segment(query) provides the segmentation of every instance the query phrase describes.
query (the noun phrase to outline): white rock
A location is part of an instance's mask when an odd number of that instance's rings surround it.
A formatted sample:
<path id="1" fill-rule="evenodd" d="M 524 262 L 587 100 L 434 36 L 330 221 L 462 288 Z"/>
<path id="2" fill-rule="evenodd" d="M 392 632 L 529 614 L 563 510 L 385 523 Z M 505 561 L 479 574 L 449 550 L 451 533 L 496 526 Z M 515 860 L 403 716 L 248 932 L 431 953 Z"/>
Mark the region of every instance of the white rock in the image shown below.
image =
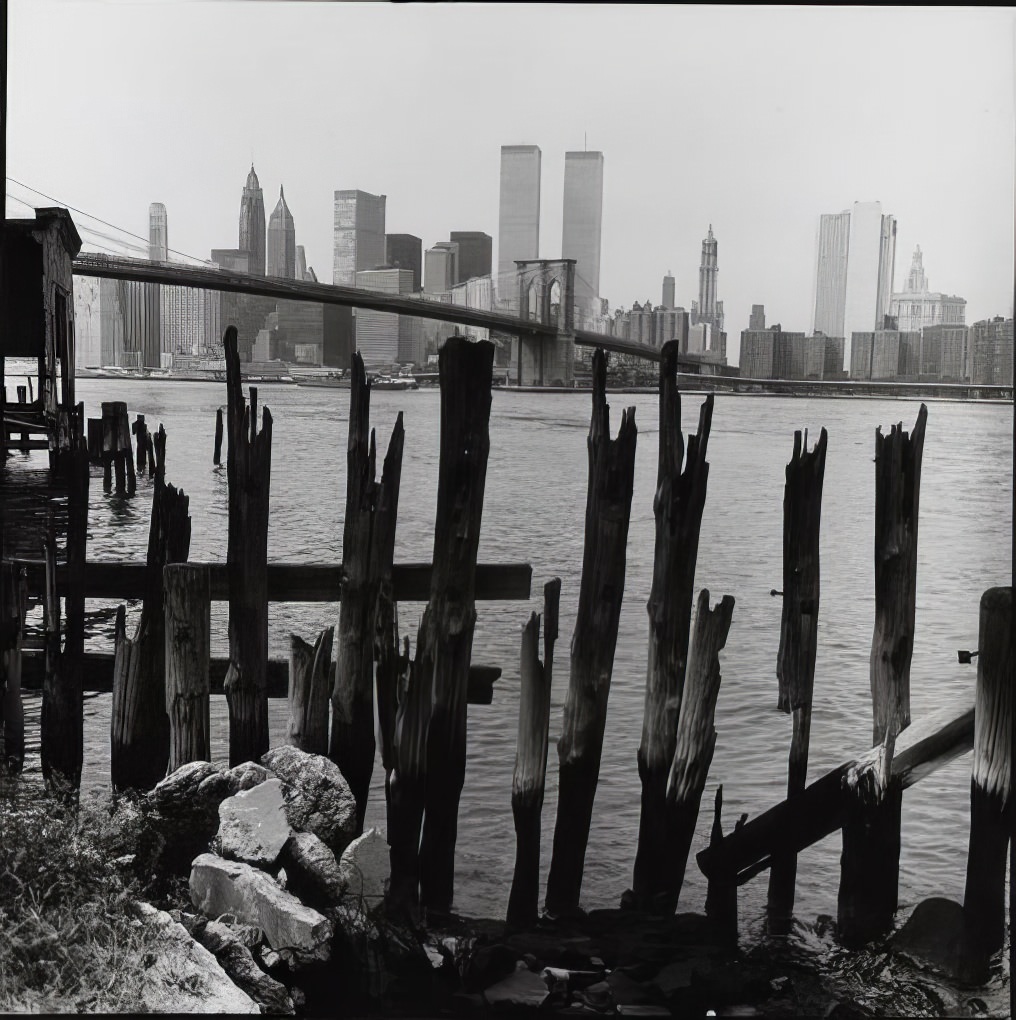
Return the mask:
<path id="1" fill-rule="evenodd" d="M 343 853 L 339 862 L 339 869 L 345 889 L 344 898 L 362 904 L 362 908 L 370 912 L 382 904 L 390 882 L 390 858 L 389 847 L 385 838 L 378 829 L 370 829 L 349 844 Z"/>
<path id="2" fill-rule="evenodd" d="M 262 867 L 272 867 L 290 836 L 281 782 L 274 778 L 230 796 L 219 804 L 218 811 L 220 822 L 218 833 L 222 855 Z"/>

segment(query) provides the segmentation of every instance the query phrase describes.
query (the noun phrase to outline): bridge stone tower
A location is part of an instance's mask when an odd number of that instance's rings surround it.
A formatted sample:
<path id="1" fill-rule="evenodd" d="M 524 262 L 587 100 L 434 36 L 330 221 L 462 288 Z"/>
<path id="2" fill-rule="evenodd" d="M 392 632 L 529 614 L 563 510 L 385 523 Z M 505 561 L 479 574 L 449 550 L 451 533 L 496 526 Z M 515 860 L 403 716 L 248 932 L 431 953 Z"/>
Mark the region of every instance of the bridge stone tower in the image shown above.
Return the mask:
<path id="1" fill-rule="evenodd" d="M 536 321 L 545 326 L 556 326 L 559 332 L 556 338 L 537 336 L 519 336 L 517 346 L 518 351 L 516 384 L 522 386 L 571 386 L 573 381 L 574 345 L 574 301 L 576 260 L 572 259 L 516 261 L 518 292 L 518 314 L 521 319 Z"/>

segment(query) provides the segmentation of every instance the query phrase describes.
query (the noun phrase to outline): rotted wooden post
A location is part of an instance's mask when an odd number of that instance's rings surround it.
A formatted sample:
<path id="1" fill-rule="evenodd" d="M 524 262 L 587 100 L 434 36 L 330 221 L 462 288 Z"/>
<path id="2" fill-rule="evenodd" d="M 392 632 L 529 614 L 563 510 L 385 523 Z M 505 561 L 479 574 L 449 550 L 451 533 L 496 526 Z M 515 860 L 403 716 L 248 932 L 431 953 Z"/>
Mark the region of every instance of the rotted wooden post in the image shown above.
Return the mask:
<path id="1" fill-rule="evenodd" d="M 188 496 L 165 481 L 166 432 L 160 425 L 150 457 L 156 468 L 150 526 L 145 587 L 141 617 L 133 639 L 126 635 L 124 606 L 119 608 L 116 619 L 112 702 L 110 727 L 111 779 L 114 790 L 134 789 L 150 790 L 166 775 L 170 752 L 169 720 L 166 708 L 165 610 L 164 605 L 163 569 L 167 564 L 185 562 L 189 554 L 191 527 Z"/>
<path id="2" fill-rule="evenodd" d="M 425 812 L 420 850 L 420 903 L 433 915 L 448 913 L 452 907 L 458 806 L 465 775 L 468 680 L 475 620 L 475 576 L 489 448 L 489 425 L 494 347 L 489 341 L 472 342 L 461 336 L 449 337 L 438 354 L 441 395 L 440 451 L 431 594 L 421 622 L 422 650 L 418 641 L 416 664 L 433 670 L 432 708 L 427 735 Z"/>
<path id="3" fill-rule="evenodd" d="M 217 466 L 221 464 L 221 451 L 223 435 L 223 422 L 222 407 L 216 409 L 216 419 L 214 439 L 213 464 Z"/>
<path id="4" fill-rule="evenodd" d="M 964 904 L 964 926 L 973 968 L 985 975 L 990 957 L 1002 947 L 1005 938 L 1006 860 L 1013 822 L 1012 761 L 1014 676 L 1012 637 L 1012 587 L 989 588 L 981 597 L 980 610 L 973 769 L 971 783 L 971 818 Z"/>
<path id="5" fill-rule="evenodd" d="M 146 430 L 145 419 L 145 415 L 137 414 L 135 421 L 131 426 L 131 431 L 135 435 L 136 449 L 136 466 L 137 474 L 142 475 L 145 471 L 147 460 L 147 447 L 145 441 L 145 434 Z"/>
<path id="6" fill-rule="evenodd" d="M 290 666 L 288 700 L 289 716 L 287 727 L 287 743 L 311 754 L 326 755 L 328 748 L 328 735 L 331 655 L 333 639 L 333 627 L 322 629 L 313 646 L 293 633 L 290 637 Z"/>
<path id="7" fill-rule="evenodd" d="M 687 661 L 699 535 L 706 494 L 709 467 L 706 456 L 714 399 L 710 393 L 701 407 L 697 434 L 688 438 L 687 459 L 681 424 L 681 403 L 677 380 L 678 341 L 670 341 L 661 352 L 659 389 L 660 425 L 657 483 L 654 504 L 656 527 L 653 582 L 647 607 L 650 627 L 643 730 L 637 759 L 642 791 L 638 849 L 634 865 L 633 888 L 621 902 L 639 909 L 672 912 L 680 882 L 672 866 L 676 848 L 667 840 L 666 784 L 674 754 Z"/>
<path id="8" fill-rule="evenodd" d="M 556 578 L 546 584 L 544 590 L 544 663 L 539 658 L 540 615 L 533 613 L 523 630 L 520 658 L 520 696 L 517 747 L 512 790 L 512 806 L 516 837 L 516 860 L 506 919 L 511 927 L 525 927 L 535 924 L 538 919 L 541 818 L 545 789 L 553 663 L 553 649 L 557 636 L 561 580 Z"/>
<path id="9" fill-rule="evenodd" d="M 362 830 L 375 754 L 374 719 L 374 644 L 379 572 L 385 572 L 381 557 L 373 553 L 377 512 L 383 485 L 393 487 L 395 502 L 391 504 L 389 495 L 389 533 L 376 539 L 394 554 L 394 533 L 404 433 L 401 414 L 396 422 L 385 463 L 389 476 L 380 483 L 375 480 L 376 450 L 374 432 L 369 428 L 370 384 L 359 352 L 352 357 L 349 422 L 347 446 L 347 484 L 343 538 L 343 586 L 336 641 L 336 673 L 332 696 L 332 720 L 329 755 L 345 777 L 357 802 L 357 828 Z M 390 577 L 391 558 L 386 566 Z"/>
<path id="10" fill-rule="evenodd" d="M 565 702 L 562 734 L 558 746 L 560 772 L 558 806 L 545 909 L 556 916 L 578 908 L 586 849 L 602 751 L 608 696 L 624 587 L 627 539 L 631 506 L 637 434 L 633 406 L 623 412 L 617 439 L 611 440 L 606 388 L 606 355 L 598 348 L 593 357 L 593 410 L 587 443 L 589 467 L 583 561 L 577 617 L 572 642 L 569 686 Z"/>
<path id="11" fill-rule="evenodd" d="M 806 785 L 816 655 L 820 588 L 820 554 L 819 545 L 822 495 L 828 434 L 824 428 L 812 452 L 807 449 L 807 432 L 795 431 L 793 455 L 786 469 L 783 540 L 783 603 L 777 667 L 779 686 L 778 709 L 792 714 L 793 724 L 788 775 L 788 802 L 802 795 Z M 774 858 L 769 877 L 767 920 L 770 935 L 786 935 L 791 929 L 795 897 L 797 854 L 787 853 Z"/>
<path id="12" fill-rule="evenodd" d="M 873 745 L 886 745 L 885 776 L 890 776 L 895 736 L 910 724 L 910 673 L 914 637 L 920 480 L 927 407 L 922 403 L 912 435 L 907 434 L 899 423 L 886 438 L 876 429 L 875 562 L 875 622 L 870 661 L 870 680 L 873 703 Z M 862 945 L 891 930 L 898 900 L 902 791 L 901 783 L 887 778 L 885 787 L 866 791 L 848 784 L 838 905 L 838 935 L 847 946 Z"/>
<path id="13" fill-rule="evenodd" d="M 699 807 L 715 746 L 714 713 L 721 680 L 718 653 L 724 648 L 729 631 L 735 600 L 728 594 L 710 610 L 708 590 L 704 589 L 699 594 L 688 656 L 688 663 L 678 725 L 675 750 L 666 788 L 667 810 L 667 841 L 675 849 L 670 865 L 673 870 L 673 901 L 666 904 L 668 913 L 672 913 L 677 906 L 697 821 Z"/>
<path id="14" fill-rule="evenodd" d="M 230 766 L 259 759 L 269 747 L 267 683 L 268 633 L 267 563 L 272 434 L 272 417 L 267 406 L 262 411 L 262 430 L 258 433 L 254 414 L 243 397 L 236 327 L 228 326 L 224 338 L 228 402 L 227 406 L 229 518 L 227 559 L 229 579 L 229 665 L 224 683 L 230 721 L 229 756 Z"/>
<path id="15" fill-rule="evenodd" d="M 170 752 L 168 769 L 170 773 L 191 761 L 210 760 L 210 694 L 209 671 L 210 649 L 210 580 L 207 565 L 178 563 L 167 565 L 163 571 L 165 620 L 166 710 L 170 724 Z"/>
<path id="16" fill-rule="evenodd" d="M 9 774 L 21 774 L 25 752 L 24 713 L 21 692 L 21 654 L 27 599 L 27 586 L 24 568 L 16 568 L 13 564 L 3 563 L 0 567 L 0 697 L 2 701 L 0 708 L 4 738 L 4 763 Z"/>
<path id="17" fill-rule="evenodd" d="M 705 909 L 706 915 L 718 936 L 722 941 L 736 944 L 738 927 L 737 906 L 737 885 L 735 875 L 710 875 L 708 882 Z M 721 783 L 717 788 L 714 801 L 714 815 L 711 829 L 709 846 L 714 849 L 718 848 L 723 839 L 722 821 L 723 787 Z"/>

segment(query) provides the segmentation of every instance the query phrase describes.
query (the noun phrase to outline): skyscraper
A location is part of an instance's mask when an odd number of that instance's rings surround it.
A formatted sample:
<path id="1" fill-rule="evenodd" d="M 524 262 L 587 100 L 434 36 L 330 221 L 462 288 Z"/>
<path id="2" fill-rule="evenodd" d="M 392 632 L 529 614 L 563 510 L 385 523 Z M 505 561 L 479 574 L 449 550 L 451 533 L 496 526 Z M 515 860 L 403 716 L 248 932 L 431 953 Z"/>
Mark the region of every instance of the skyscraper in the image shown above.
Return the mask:
<path id="1" fill-rule="evenodd" d="M 700 265 L 699 296 L 696 308 L 697 322 L 709 323 L 718 329 L 722 328 L 717 300 L 718 256 L 718 245 L 713 233 L 712 226 L 710 223 L 707 236 L 702 242 Z"/>
<path id="2" fill-rule="evenodd" d="M 920 330 L 926 327 L 942 324 L 961 325 L 965 322 L 965 299 L 956 296 L 930 292 L 928 282 L 923 267 L 923 256 L 919 245 L 913 254 L 911 268 L 902 292 L 892 294 L 890 315 L 897 319 L 899 330 Z"/>
<path id="3" fill-rule="evenodd" d="M 760 304 L 753 304 L 748 327 L 750 331 L 758 331 L 765 330 L 765 312 L 764 305 Z"/>
<path id="4" fill-rule="evenodd" d="M 304 245 L 296 245 L 295 250 L 295 261 L 296 279 L 304 281 L 307 277 L 307 267 L 305 249 Z"/>
<path id="5" fill-rule="evenodd" d="M 662 304 L 665 309 L 673 309 L 675 306 L 675 279 L 671 274 L 669 270 L 668 273 L 663 279 Z"/>
<path id="6" fill-rule="evenodd" d="M 422 282 L 423 251 L 421 238 L 408 234 L 386 234 L 385 243 L 385 265 L 394 268 L 410 269 L 413 273 L 412 284 L 412 293 L 417 293 L 421 290 Z"/>
<path id="7" fill-rule="evenodd" d="M 562 258 L 576 259 L 574 291 L 576 300 L 589 300 L 599 295 L 602 218 L 603 170 L 603 152 L 577 151 L 565 153 L 565 165 L 563 207 Z"/>
<path id="8" fill-rule="evenodd" d="M 459 250 L 457 283 L 477 277 L 487 276 L 491 273 L 492 261 L 492 239 L 490 235 L 477 231 L 451 231 L 450 241 L 457 244 Z"/>
<path id="9" fill-rule="evenodd" d="M 530 260 L 539 258 L 540 182 L 542 153 L 538 146 L 530 145 L 501 146 L 498 255 L 498 274 L 515 273 L 515 260 Z"/>
<path id="10" fill-rule="evenodd" d="M 270 218 L 268 229 L 266 275 L 273 277 L 296 278 L 296 252 L 294 220 L 285 200 L 283 190 L 280 185 L 280 198 Z"/>
<path id="11" fill-rule="evenodd" d="M 256 275 L 265 276 L 265 254 L 266 232 L 263 194 L 252 163 L 242 194 L 239 224 L 239 249 L 249 252 L 249 273 Z"/>
<path id="12" fill-rule="evenodd" d="M 150 238 L 149 243 L 149 259 L 153 261 L 168 261 L 168 230 L 167 213 L 165 205 L 161 203 L 151 203 L 149 209 Z"/>
<path id="13" fill-rule="evenodd" d="M 850 338 L 854 332 L 873 332 L 882 328 L 890 309 L 895 255 L 896 221 L 892 215 L 883 214 L 879 202 L 862 203 L 856 201 L 851 209 L 835 215 L 823 215 L 820 219 L 816 275 L 815 331 L 846 338 L 845 360 L 851 365 Z"/>
<path id="14" fill-rule="evenodd" d="M 375 269 L 385 264 L 385 217 L 386 195 L 377 196 L 354 189 L 334 191 L 333 264 L 333 285 L 356 286 L 356 272 Z"/>

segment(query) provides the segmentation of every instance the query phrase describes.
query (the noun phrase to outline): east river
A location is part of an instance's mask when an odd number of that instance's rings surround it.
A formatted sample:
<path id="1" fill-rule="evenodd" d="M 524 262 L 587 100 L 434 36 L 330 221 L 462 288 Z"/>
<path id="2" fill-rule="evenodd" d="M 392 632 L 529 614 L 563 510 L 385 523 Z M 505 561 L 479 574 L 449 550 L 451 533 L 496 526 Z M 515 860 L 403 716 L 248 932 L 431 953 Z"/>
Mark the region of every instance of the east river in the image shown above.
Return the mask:
<path id="1" fill-rule="evenodd" d="M 874 438 L 876 426 L 913 428 L 920 404 L 906 401 L 717 396 L 708 453 L 710 470 L 696 576 L 696 588 L 736 598 L 715 718 L 718 736 L 693 853 L 706 843 L 715 786 L 724 785 L 724 823 L 728 829 L 743 811 L 754 816 L 784 796 L 791 721 L 777 710 L 776 661 L 782 605 L 769 591 L 782 586 L 783 475 L 797 428 L 809 428 L 811 446 L 823 425 L 829 434 L 821 530 L 821 599 L 809 776 L 813 778 L 869 746 L 871 731 L 868 661 L 873 625 Z M 510 799 L 517 724 L 519 629 L 541 602 L 544 580 L 562 577 L 560 633 L 555 666 L 541 875 L 546 880 L 557 802 L 557 743 L 568 676 L 568 652 L 580 584 L 591 394 L 494 392 L 479 561 L 530 561 L 534 570 L 531 602 L 479 602 L 472 661 L 502 667 L 492 705 L 470 707 L 467 766 L 457 844 L 456 907 L 465 914 L 503 917 L 514 864 L 514 835 Z M 988 586 L 1010 584 L 1012 491 L 1012 406 L 1004 404 L 930 402 L 920 498 L 917 616 L 911 686 L 913 718 L 949 704 L 975 683 L 976 665 L 958 666 L 956 650 L 977 648 L 979 596 Z M 658 440 L 657 395 L 609 393 L 614 433 L 623 407 L 634 404 L 639 435 L 624 598 L 610 694 L 605 744 L 581 895 L 585 907 L 615 906 L 630 882 L 638 831 L 640 786 L 635 762 L 642 721 L 654 533 L 653 502 Z M 349 391 L 272 385 L 258 391 L 274 418 L 269 559 L 315 563 L 340 561 Z M 215 409 L 225 402 L 225 384 L 90 380 L 77 382 L 88 416 L 98 416 L 100 400 L 122 400 L 168 432 L 167 479 L 190 495 L 193 560 L 225 560 L 227 528 L 227 473 L 211 465 Z M 971 758 L 967 754 L 908 791 L 904 803 L 900 909 L 936 894 L 962 900 L 967 846 Z M 398 409 L 405 412 L 406 438 L 395 561 L 428 561 L 432 554 L 439 444 L 439 392 L 374 392 L 370 419 L 377 430 L 379 465 Z M 142 479 L 133 501 L 106 494 L 93 467 L 88 556 L 94 559 L 144 559 L 149 525 L 150 485 Z M 800 856 L 797 909 L 802 920 L 835 913 L 840 839 L 837 833 Z M 290 631 L 307 638 L 337 621 L 337 605 L 272 605 L 269 639 L 273 658 L 287 658 Z M 108 695 L 87 701 L 85 785 L 94 789 L 108 784 Z M 740 890 L 741 924 L 751 931 L 762 915 L 767 881 L 763 875 Z M 91 605 L 89 648 L 110 650 L 112 643 L 112 605 Z M 679 909 L 703 910 L 706 883 L 691 859 Z M 213 605 L 213 653 L 226 652 L 226 605 Z M 384 826 L 384 803 L 379 760 L 367 823 Z M 685 393 L 681 420 L 686 433 L 695 429 L 703 395 Z M 422 604 L 400 604 L 400 629 L 414 639 Z M 225 730 L 219 705 L 214 753 L 226 756 Z M 273 733 L 284 727 L 286 704 L 272 701 Z"/>

